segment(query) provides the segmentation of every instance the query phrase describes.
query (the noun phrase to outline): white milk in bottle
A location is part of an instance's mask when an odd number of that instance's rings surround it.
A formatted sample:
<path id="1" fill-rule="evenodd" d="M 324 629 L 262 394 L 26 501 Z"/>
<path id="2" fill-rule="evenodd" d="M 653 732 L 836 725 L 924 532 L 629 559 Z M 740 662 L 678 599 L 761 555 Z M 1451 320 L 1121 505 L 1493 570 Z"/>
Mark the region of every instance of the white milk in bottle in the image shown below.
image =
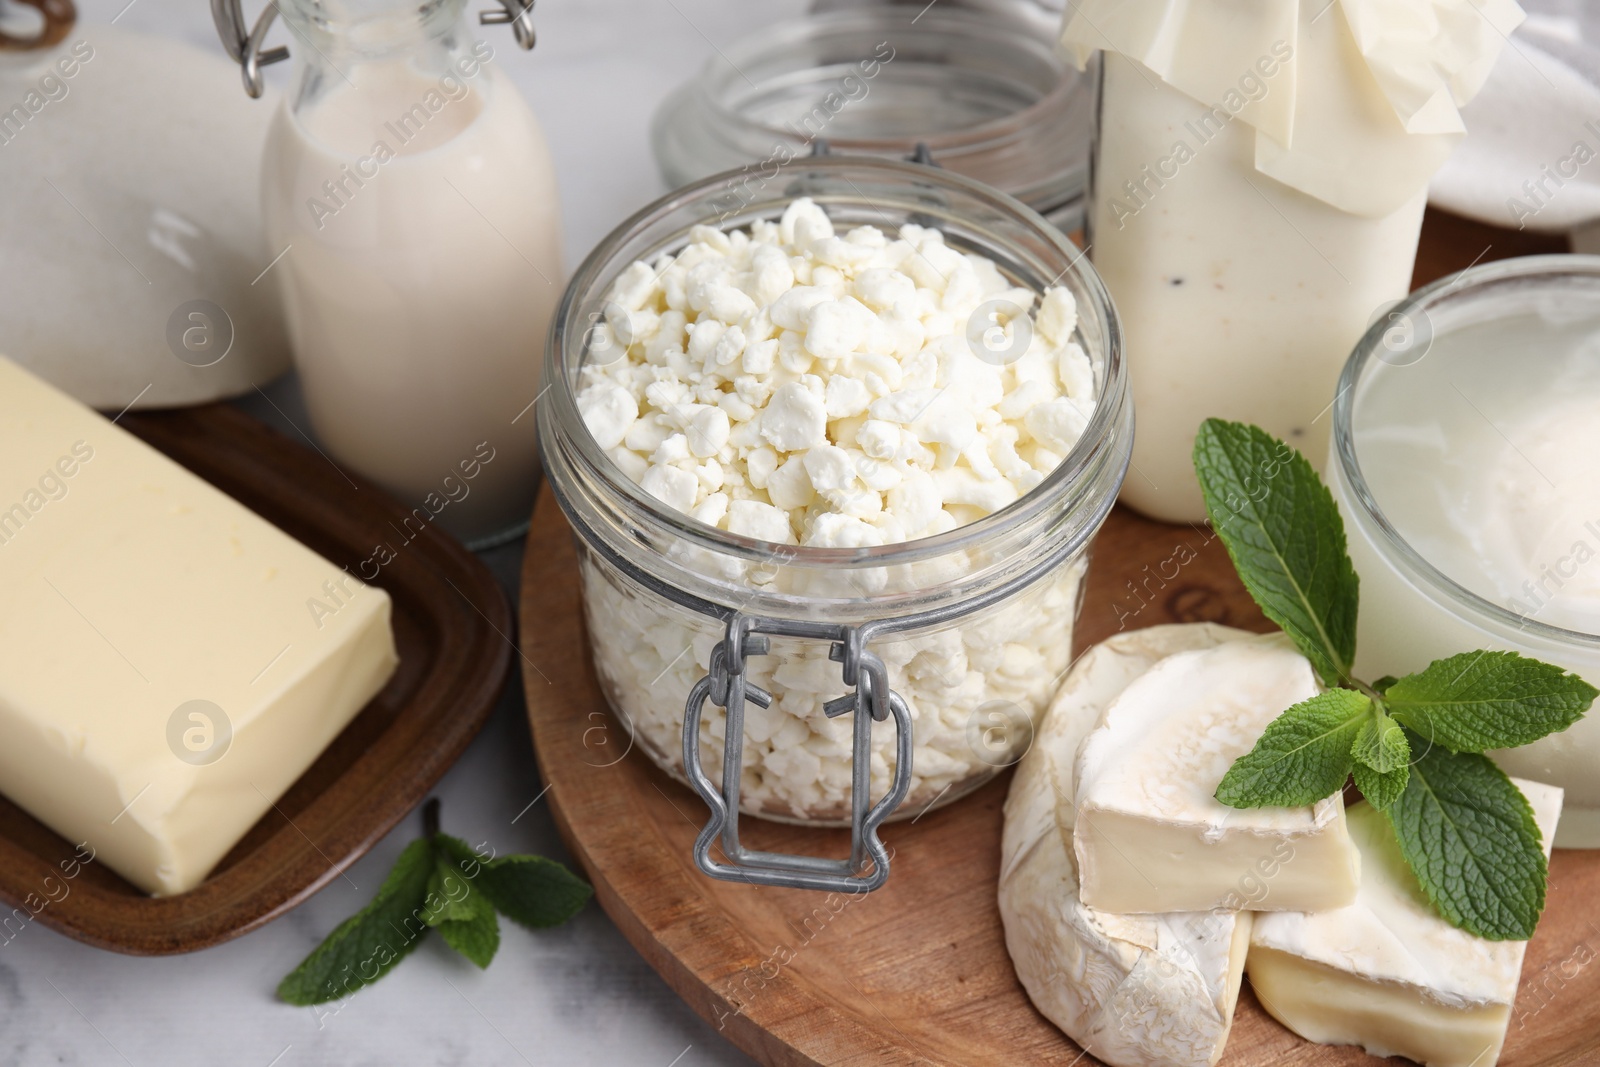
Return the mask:
<path id="1" fill-rule="evenodd" d="M 539 391 L 539 366 L 561 279 L 558 197 L 541 129 L 487 41 L 468 42 L 458 0 L 434 7 L 405 9 L 389 0 L 371 0 L 348 12 L 316 4 L 317 20 L 307 18 L 314 0 L 283 3 L 283 15 L 318 46 L 293 48 L 302 66 L 270 133 L 264 161 L 263 206 L 271 250 L 282 257 L 271 270 L 283 295 L 290 337 L 314 431 L 331 458 L 412 504 L 417 525 L 434 522 L 472 544 L 487 544 L 527 522 L 538 475 L 531 404 Z"/>

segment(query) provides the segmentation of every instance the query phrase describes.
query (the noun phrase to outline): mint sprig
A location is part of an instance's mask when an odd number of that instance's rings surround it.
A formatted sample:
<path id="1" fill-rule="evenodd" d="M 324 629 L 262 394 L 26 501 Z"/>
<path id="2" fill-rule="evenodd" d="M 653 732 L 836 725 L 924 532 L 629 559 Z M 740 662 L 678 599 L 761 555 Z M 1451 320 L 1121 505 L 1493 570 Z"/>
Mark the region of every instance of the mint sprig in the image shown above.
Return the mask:
<path id="1" fill-rule="evenodd" d="M 1211 521 L 1220 535 L 1247 590 L 1269 618 L 1293 639 L 1327 686 L 1339 685 L 1347 678 L 1355 655 L 1358 579 L 1346 550 L 1344 529 L 1332 497 L 1303 455 L 1256 427 L 1210 419 L 1202 425 L 1194 446 L 1194 462 Z"/>
<path id="2" fill-rule="evenodd" d="M 447 944 L 482 969 L 489 965 L 501 944 L 497 912 L 529 927 L 554 926 L 572 917 L 592 896 L 591 887 L 560 864 L 538 855 L 513 855 L 490 860 L 460 839 L 439 832 L 439 800 L 430 799 L 424 809 L 424 836 L 406 847 L 372 902 L 342 923 L 278 985 L 277 994 L 285 1002 L 305 1007 L 343 998 L 386 975 L 435 928 Z"/>
<path id="3" fill-rule="evenodd" d="M 1302 455 L 1257 427 L 1209 419 L 1199 428 L 1194 451 L 1195 468 L 1213 523 L 1249 593 L 1309 659 L 1327 690 L 1284 711 L 1223 777 L 1215 796 L 1232 807 L 1301 806 L 1333 795 L 1353 776 L 1356 788 L 1394 827 L 1400 851 L 1435 910 L 1452 924 L 1488 940 L 1527 940 L 1544 906 L 1548 871 L 1540 833 L 1525 797 L 1482 752 L 1528 744 L 1570 726 L 1585 714 L 1600 691 L 1558 667 L 1509 652 L 1476 651 L 1438 660 L 1419 673 L 1365 683 L 1352 676 L 1359 591 L 1340 516 L 1326 487 Z"/>

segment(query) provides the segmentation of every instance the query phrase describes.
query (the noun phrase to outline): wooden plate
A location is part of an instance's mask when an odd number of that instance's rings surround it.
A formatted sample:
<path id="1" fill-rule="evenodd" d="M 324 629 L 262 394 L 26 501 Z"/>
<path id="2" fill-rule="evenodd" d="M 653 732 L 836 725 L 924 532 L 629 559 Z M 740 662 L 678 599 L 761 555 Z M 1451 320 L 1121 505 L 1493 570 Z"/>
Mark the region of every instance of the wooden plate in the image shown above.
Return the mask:
<path id="1" fill-rule="evenodd" d="M 526 556 L 522 597 L 522 649 L 545 676 L 524 674 L 535 747 L 559 830 L 596 888 L 601 904 L 636 948 L 699 1013 L 733 1042 L 765 1064 L 1097 1064 L 1034 1010 L 1012 971 L 996 903 L 1002 806 L 1009 776 L 940 811 L 886 827 L 882 835 L 893 853 L 892 876 L 883 890 L 858 898 L 714 882 L 694 869 L 690 850 L 707 811 L 697 796 L 656 769 L 609 717 L 589 660 L 580 610 L 575 555 L 564 519 L 547 491 L 537 507 Z M 1260 631 L 1268 627 L 1209 531 L 1154 523 L 1118 507 L 1097 540 L 1078 640 L 1081 647 L 1117 632 L 1119 616 L 1130 629 L 1162 622 L 1211 620 Z M 1589 917 L 1600 894 L 1600 852 L 1559 852 L 1553 860 L 1549 908 L 1528 953 L 1522 990 L 1502 1065 L 1594 1063 L 1600 1056 L 1600 931 Z M 1320 1067 L 1377 1062 L 1358 1050 L 1309 1045 L 1269 1018 L 1247 990 L 1242 996 L 1224 1065 Z M 847 833 L 785 826 L 745 818 L 740 829 L 751 848 L 839 855 L 848 853 Z M 1199 555 L 1180 569 L 1169 563 L 1185 543 Z"/>
<path id="2" fill-rule="evenodd" d="M 996 904 L 1002 807 L 1008 777 L 945 809 L 886 827 L 882 836 L 894 854 L 892 878 L 881 891 L 855 898 L 714 882 L 694 869 L 690 848 L 707 812 L 697 796 L 654 768 L 610 718 L 590 663 L 581 617 L 575 555 L 564 519 L 547 492 L 537 506 L 525 560 L 521 606 L 523 651 L 544 675 L 524 673 L 535 747 L 560 832 L 594 884 L 601 904 L 636 948 L 692 1007 L 722 1034 L 763 1063 L 784 1065 L 1005 1064 L 1098 1064 L 1035 1011 L 1012 972 Z M 1217 621 L 1260 631 L 1267 626 L 1208 530 L 1155 523 L 1118 507 L 1096 542 L 1078 643 L 1081 648 L 1119 630 L 1173 621 Z M 1561 852 L 1553 860 L 1548 910 L 1531 945 L 1502 1063 L 1506 1067 L 1600 1063 L 1600 927 L 1590 917 L 1600 896 L 1600 852 Z M 1265 1014 L 1247 987 L 1240 1003 L 1223 1067 L 1326 1067 L 1380 1062 L 1358 1050 L 1305 1043 Z M 1472 224 L 1446 219 L 1450 231 L 1424 248 L 1419 282 L 1467 265 L 1472 259 L 1549 249 Z M 744 820 L 741 831 L 751 848 L 844 855 L 846 834 Z M 1176 562 L 1185 543 L 1198 557 L 1179 567 Z"/>
<path id="3" fill-rule="evenodd" d="M 385 542 L 398 552 L 374 583 L 391 594 L 400 665 L 392 679 L 198 888 L 174 897 L 150 898 L 99 863 L 83 866 L 64 897 L 39 909 L 34 920 L 97 947 L 141 955 L 183 953 L 235 938 L 298 905 L 361 856 L 422 799 L 487 720 L 509 675 L 511 612 L 498 582 L 478 560 L 449 537 L 426 528 L 408 543 L 400 528 L 408 510 L 377 490 L 355 487 L 327 460 L 231 407 L 216 405 L 174 413 L 127 415 L 120 424 L 335 563 L 355 569 Z M 36 908 L 58 863 L 75 855 L 72 845 L 0 796 L 0 897 L 6 908 Z"/>

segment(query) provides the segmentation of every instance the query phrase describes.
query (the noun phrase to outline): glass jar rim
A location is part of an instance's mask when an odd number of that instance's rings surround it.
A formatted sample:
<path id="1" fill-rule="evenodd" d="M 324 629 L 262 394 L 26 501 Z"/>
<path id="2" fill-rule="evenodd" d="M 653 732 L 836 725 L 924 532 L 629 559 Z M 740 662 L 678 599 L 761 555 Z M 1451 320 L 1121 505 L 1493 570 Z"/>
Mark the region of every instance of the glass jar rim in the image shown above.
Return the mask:
<path id="1" fill-rule="evenodd" d="M 779 555 L 786 564 L 848 570 L 910 564 L 961 550 L 980 539 L 1007 531 L 1035 519 L 1092 481 L 1127 402 L 1127 376 L 1121 328 L 1106 288 L 1079 248 L 1042 216 L 1017 199 L 968 177 L 924 165 L 867 157 L 825 156 L 794 161 L 794 167 L 822 173 L 865 167 L 904 179 L 908 184 L 942 186 L 974 196 L 1028 224 L 1040 239 L 1070 260 L 1056 280 L 1073 275 L 1086 295 L 1103 341 L 1104 368 L 1093 412 L 1074 447 L 1040 484 L 1006 506 L 976 520 L 940 534 L 877 546 L 841 548 L 776 544 L 712 527 L 660 502 L 627 476 L 588 433 L 567 374 L 566 343 L 581 298 L 610 281 L 626 264 L 616 262 L 618 253 L 630 236 L 680 208 L 724 189 L 741 171 L 722 171 L 668 193 L 623 221 L 594 248 L 573 275 L 553 317 L 544 366 L 545 388 L 538 415 L 542 428 L 557 424 L 584 428 L 568 437 L 589 470 L 615 499 L 624 501 L 694 546 L 752 562 L 762 562 Z M 1132 455 L 1124 448 L 1117 479 L 1118 485 Z M 1114 489 L 1102 504 L 1107 513 L 1116 499 Z M 541 452 L 550 452 L 541 429 Z M 1089 526 L 1091 536 L 1103 515 Z M 1080 319 L 1086 310 L 1079 300 Z"/>
<path id="2" fill-rule="evenodd" d="M 1600 634 L 1590 634 L 1520 615 L 1463 586 L 1434 565 L 1401 534 L 1378 503 L 1367 482 L 1356 453 L 1353 424 L 1357 389 L 1367 368 L 1385 346 L 1385 336 L 1395 316 L 1407 321 L 1453 301 L 1475 299 L 1488 289 L 1502 284 L 1565 276 L 1581 276 L 1600 280 L 1600 256 L 1573 254 L 1550 254 L 1514 258 L 1471 267 L 1437 280 L 1407 296 L 1375 321 L 1357 344 L 1342 373 L 1332 407 L 1334 452 L 1359 518 L 1378 532 L 1383 552 L 1404 561 L 1410 570 L 1458 607 L 1467 610 L 1470 618 L 1483 619 L 1551 642 L 1600 648 Z"/>
<path id="3" fill-rule="evenodd" d="M 674 184 L 684 175 L 661 140 L 667 127 L 694 121 L 694 108 L 704 108 L 703 119 L 721 140 L 730 144 L 740 137 L 765 139 L 764 145 L 789 142 L 808 145 L 782 126 L 754 116 L 730 102 L 728 89 L 751 83 L 743 72 L 750 69 L 764 86 L 760 73 L 773 55 L 792 50 L 796 42 L 824 39 L 829 35 L 891 28 L 905 31 L 903 16 L 890 23 L 891 12 L 903 11 L 905 5 L 884 4 L 821 11 L 765 26 L 739 39 L 708 60 L 691 79 L 669 95 L 652 124 L 658 163 Z M 841 153 L 904 158 L 924 144 L 935 161 L 1025 139 L 1044 129 L 1080 95 L 1091 91 L 1088 80 L 1067 75 L 1025 106 L 964 127 L 873 136 L 816 136 Z M 958 8 L 925 10 L 910 22 L 917 34 L 939 35 L 962 47 L 981 40 L 1072 73 L 1058 52 L 1011 18 Z M 1081 159 L 1064 152 L 1054 169 L 1021 188 L 1007 190 L 1041 212 L 1052 214 L 1083 199 L 1088 181 L 1088 138 L 1084 137 Z"/>
<path id="4" fill-rule="evenodd" d="M 869 26 L 881 23 L 883 9 L 868 8 L 842 9 L 768 26 L 734 43 L 726 64 L 735 66 L 737 58 L 755 58 L 780 42 L 783 34 L 797 29 L 840 28 L 854 25 Z M 1041 98 L 1012 113 L 968 127 L 921 137 L 931 151 L 989 139 L 1001 131 L 1023 127 L 1066 93 L 1062 82 Z M 728 105 L 723 95 L 708 92 L 713 81 L 726 79 L 719 57 L 706 62 L 696 84 L 707 90 L 707 99 L 718 116 L 731 124 L 741 125 L 777 136 L 785 132 L 781 127 L 752 118 Z M 996 36 L 1007 27 L 1003 20 L 981 18 L 964 10 L 932 11 L 921 16 L 917 21 L 926 21 L 926 28 L 965 32 L 976 30 Z M 892 148 L 904 138 L 831 138 L 829 143 L 839 150 L 860 150 L 869 147 Z M 1044 55 L 1053 55 L 1048 48 L 1015 31 L 1005 36 Z"/>

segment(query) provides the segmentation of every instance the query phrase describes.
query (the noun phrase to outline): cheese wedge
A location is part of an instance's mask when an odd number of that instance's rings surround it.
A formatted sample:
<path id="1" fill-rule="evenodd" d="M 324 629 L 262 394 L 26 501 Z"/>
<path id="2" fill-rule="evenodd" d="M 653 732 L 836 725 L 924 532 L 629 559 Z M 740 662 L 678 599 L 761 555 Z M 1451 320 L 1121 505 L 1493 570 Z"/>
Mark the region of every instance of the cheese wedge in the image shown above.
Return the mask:
<path id="1" fill-rule="evenodd" d="M 148 893 L 173 894 L 194 887 L 286 790 L 388 679 L 397 663 L 387 594 L 361 583 L 124 431 L 4 359 L 0 363 L 0 791 L 73 843 L 87 842 L 100 861 Z"/>
<path id="2" fill-rule="evenodd" d="M 1319 1043 L 1360 1045 L 1375 1056 L 1404 1056 L 1432 1067 L 1494 1067 L 1503 1046 L 1518 985 L 1527 942 L 1487 941 L 1454 927 L 1432 910 L 1403 859 L 1386 818 L 1364 802 L 1351 807 L 1347 823 L 1363 857 L 1361 885 L 1354 905 L 1318 914 L 1279 913 L 1257 917 L 1248 960 L 1249 977 L 1260 1001 L 1274 1017 L 1303 1037 Z M 1563 791 L 1551 786 L 1513 778 L 1531 804 L 1548 853 L 1560 812 Z"/>
<path id="3" fill-rule="evenodd" d="M 1170 653 L 1252 638 L 1244 632 L 1208 624 L 1156 627 L 1118 635 L 1084 653 L 1069 673 L 1018 768 L 1005 807 L 999 901 L 1008 950 L 1021 983 L 1040 1012 L 1101 1061 L 1116 1067 L 1207 1067 L 1221 1056 L 1232 1023 L 1252 916 L 1234 911 L 1155 915 L 1119 915 L 1093 910 L 1080 901 L 1072 850 L 1070 818 L 1058 822 L 1057 809 L 1071 810 L 1076 750 L 1109 703 L 1135 679 Z"/>
<path id="4" fill-rule="evenodd" d="M 1336 794 L 1310 807 L 1235 809 L 1216 801 L 1214 791 L 1233 761 L 1251 749 L 1269 723 L 1287 708 L 1318 693 L 1309 663 L 1279 634 L 1169 656 L 1126 687 L 1109 706 L 1082 748 L 1078 761 L 1074 842 L 1084 903 L 1099 910 L 1127 913 L 1243 908 L 1251 910 L 1316 910 L 1343 906 L 1355 899 L 1360 859 L 1346 832 L 1342 797 Z"/>

